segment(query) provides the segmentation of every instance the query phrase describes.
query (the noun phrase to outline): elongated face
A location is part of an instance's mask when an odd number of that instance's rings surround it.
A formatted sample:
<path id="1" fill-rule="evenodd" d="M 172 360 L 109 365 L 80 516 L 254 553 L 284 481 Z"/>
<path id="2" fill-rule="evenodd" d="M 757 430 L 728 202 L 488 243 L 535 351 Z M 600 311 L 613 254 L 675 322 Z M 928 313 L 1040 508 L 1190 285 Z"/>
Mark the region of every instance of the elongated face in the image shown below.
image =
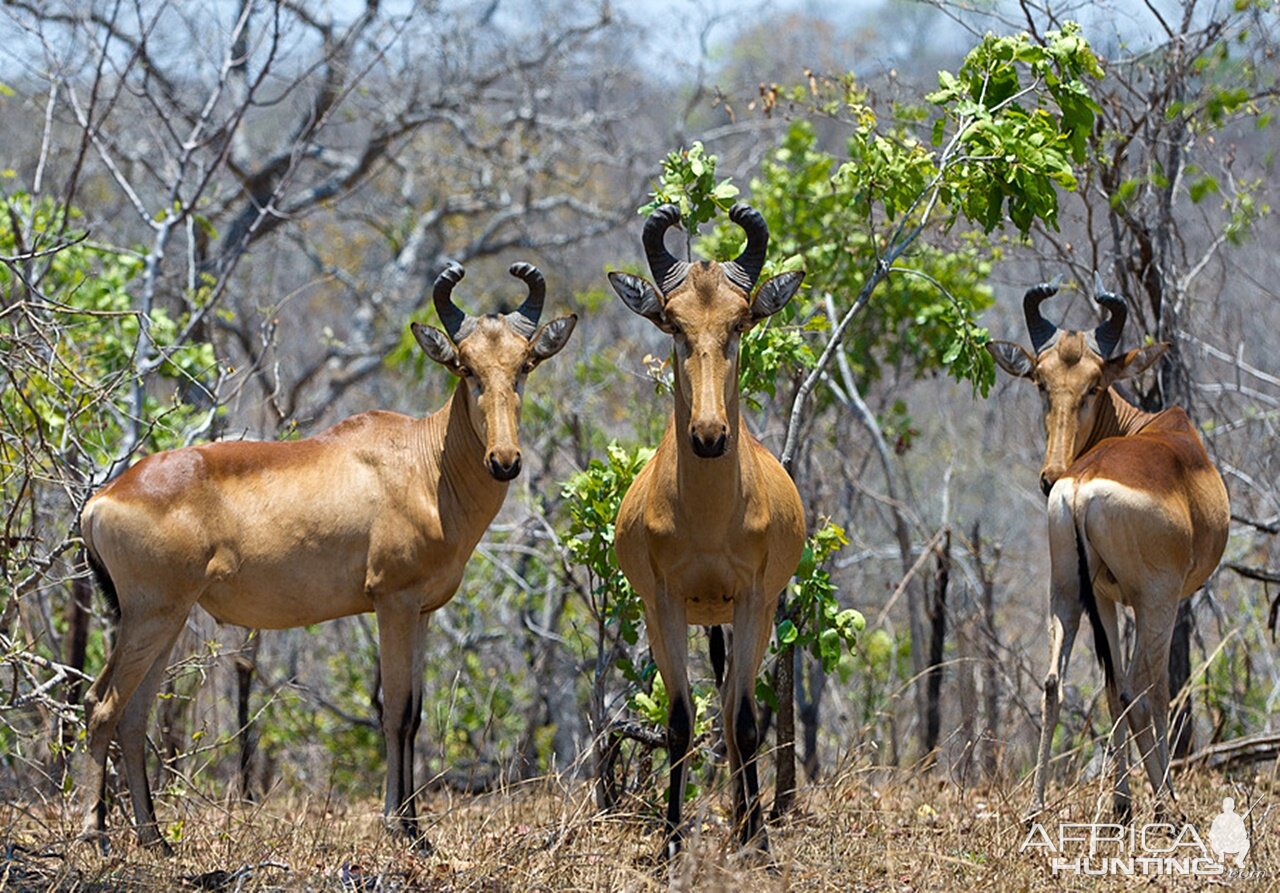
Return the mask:
<path id="1" fill-rule="evenodd" d="M 1100 409 L 1107 399 L 1106 392 L 1113 383 L 1137 374 L 1149 367 L 1169 346 L 1162 343 L 1136 349 L 1106 360 L 1090 345 L 1087 333 L 1065 331 L 1036 356 L 1014 342 L 992 341 L 986 346 L 999 366 L 1011 375 L 1028 379 L 1037 385 L 1043 403 L 1046 451 L 1040 474 L 1040 486 L 1046 495 L 1081 453 L 1096 425 Z"/>
<path id="2" fill-rule="evenodd" d="M 730 448 L 730 411 L 736 411 L 740 338 L 753 325 L 782 308 L 798 289 L 804 273 L 784 273 L 763 283 L 752 301 L 744 289 L 729 279 L 720 263 L 702 262 L 690 265 L 681 281 L 662 297 L 645 279 L 620 273 L 610 273 L 610 281 L 627 306 L 673 336 L 677 385 L 691 411 L 686 435 L 693 452 L 701 458 L 722 457 Z"/>
<path id="3" fill-rule="evenodd" d="M 522 464 L 519 434 L 521 402 L 526 377 L 538 364 L 559 352 L 567 342 L 578 318 L 573 314 L 542 325 L 529 339 L 520 333 L 505 316 L 469 317 L 460 330 L 457 343 L 452 343 L 444 333 L 430 327 L 413 324 L 413 333 L 428 356 L 450 369 L 465 381 L 470 421 L 477 435 L 485 443 L 484 464 L 489 473 L 498 481 L 509 481 L 518 475 Z"/>

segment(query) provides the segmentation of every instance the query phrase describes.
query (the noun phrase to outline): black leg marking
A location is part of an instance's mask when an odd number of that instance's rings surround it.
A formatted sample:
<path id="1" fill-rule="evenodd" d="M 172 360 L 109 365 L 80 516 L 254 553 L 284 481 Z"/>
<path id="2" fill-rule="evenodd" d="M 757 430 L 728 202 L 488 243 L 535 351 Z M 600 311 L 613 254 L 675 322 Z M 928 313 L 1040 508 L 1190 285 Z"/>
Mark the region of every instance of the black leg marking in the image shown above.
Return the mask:
<path id="1" fill-rule="evenodd" d="M 672 856 L 679 850 L 681 841 L 681 818 L 686 758 L 691 741 L 692 725 L 689 707 L 684 698 L 678 698 L 671 706 L 667 733 L 670 768 L 667 815 L 666 820 L 667 842 L 663 849 L 666 856 Z"/>
<path id="2" fill-rule="evenodd" d="M 742 783 L 745 802 L 745 815 L 740 813 L 735 817 L 740 826 L 741 840 L 744 846 L 758 838 L 762 848 L 767 849 L 767 840 L 763 835 L 763 821 L 756 761 L 756 753 L 759 743 L 759 734 L 754 707 L 754 700 L 751 695 L 744 693 L 738 703 L 734 726 L 736 742 L 742 763 Z"/>

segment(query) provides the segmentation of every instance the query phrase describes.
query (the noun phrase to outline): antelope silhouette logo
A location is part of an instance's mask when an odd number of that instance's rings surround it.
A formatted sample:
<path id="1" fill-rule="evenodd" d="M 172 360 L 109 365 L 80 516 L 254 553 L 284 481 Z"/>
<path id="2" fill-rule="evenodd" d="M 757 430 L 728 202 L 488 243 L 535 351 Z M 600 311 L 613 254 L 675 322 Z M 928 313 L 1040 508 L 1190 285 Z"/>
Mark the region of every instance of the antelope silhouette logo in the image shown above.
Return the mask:
<path id="1" fill-rule="evenodd" d="M 1249 837 L 1242 815 L 1235 812 L 1235 803 L 1233 798 L 1228 797 L 1223 800 L 1223 811 L 1213 819 L 1208 835 L 1209 845 L 1220 863 L 1225 864 L 1227 855 L 1233 856 L 1236 867 L 1242 867 L 1250 847 Z"/>

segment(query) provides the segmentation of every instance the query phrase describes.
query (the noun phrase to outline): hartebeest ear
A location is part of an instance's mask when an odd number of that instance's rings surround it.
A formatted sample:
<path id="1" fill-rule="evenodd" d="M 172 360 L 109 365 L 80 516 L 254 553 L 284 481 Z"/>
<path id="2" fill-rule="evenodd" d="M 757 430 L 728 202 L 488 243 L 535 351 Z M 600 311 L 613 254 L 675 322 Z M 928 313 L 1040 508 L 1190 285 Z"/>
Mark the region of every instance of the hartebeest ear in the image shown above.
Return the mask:
<path id="1" fill-rule="evenodd" d="M 541 326 L 532 338 L 527 368 L 531 369 L 538 364 L 558 353 L 567 343 L 577 321 L 577 314 L 571 314 L 551 321 Z"/>
<path id="2" fill-rule="evenodd" d="M 615 271 L 608 274 L 609 281 L 616 292 L 629 309 L 651 321 L 668 334 L 672 331 L 663 311 L 663 304 L 655 288 L 647 281 L 639 277 Z"/>
<path id="3" fill-rule="evenodd" d="M 1104 369 L 1104 379 L 1107 384 L 1136 376 L 1151 366 L 1169 349 L 1170 345 L 1164 342 L 1158 342 L 1128 351 L 1121 355 L 1107 360 Z"/>
<path id="4" fill-rule="evenodd" d="M 996 362 L 1004 371 L 1015 377 L 1032 378 L 1036 359 L 1021 345 L 1012 342 L 996 340 L 987 342 L 985 346 Z"/>
<path id="5" fill-rule="evenodd" d="M 417 341 L 429 358 L 448 368 L 456 374 L 460 374 L 460 368 L 456 349 L 448 336 L 434 327 L 422 325 L 415 322 L 411 324 L 411 329 Z"/>
<path id="6" fill-rule="evenodd" d="M 758 321 L 774 314 L 783 308 L 797 292 L 805 275 L 802 270 L 783 273 L 768 280 L 759 289 L 751 305 L 752 321 Z"/>

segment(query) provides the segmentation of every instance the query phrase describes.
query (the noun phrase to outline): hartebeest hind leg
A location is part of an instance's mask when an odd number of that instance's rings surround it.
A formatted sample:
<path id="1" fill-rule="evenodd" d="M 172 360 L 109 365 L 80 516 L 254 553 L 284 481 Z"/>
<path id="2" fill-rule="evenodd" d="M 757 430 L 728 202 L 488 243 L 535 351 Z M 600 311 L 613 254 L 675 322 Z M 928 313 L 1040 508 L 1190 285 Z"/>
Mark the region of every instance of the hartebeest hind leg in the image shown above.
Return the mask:
<path id="1" fill-rule="evenodd" d="M 1126 823 L 1132 816 L 1132 801 L 1129 782 L 1129 720 L 1120 689 L 1120 678 L 1107 679 L 1106 691 L 1111 725 L 1107 746 L 1107 757 L 1113 768 L 1113 808 L 1118 819 Z M 1117 676 L 1122 676 L 1121 663 L 1121 640 L 1118 627 L 1119 606 L 1108 598 L 1098 600 L 1099 615 L 1109 642 L 1110 652 L 1115 663 Z"/>
<path id="2" fill-rule="evenodd" d="M 421 833 L 417 814 L 414 775 L 414 741 L 421 721 L 424 654 L 429 615 L 422 612 L 420 598 L 415 592 L 381 596 L 376 600 L 375 611 L 378 618 L 382 691 L 382 725 L 387 751 L 388 773 L 384 815 L 388 828 L 399 830 L 422 846 L 430 848 Z"/>
<path id="3" fill-rule="evenodd" d="M 1168 714 L 1170 697 L 1167 670 L 1172 633 L 1177 611 L 1177 600 L 1166 595 L 1152 593 L 1135 600 L 1135 618 L 1137 637 L 1123 697 L 1128 703 L 1129 720 L 1157 800 L 1157 815 L 1163 814 L 1167 801 L 1177 803 L 1170 775 L 1168 740 Z M 1153 588 L 1166 581 L 1152 581 Z"/>
<path id="4" fill-rule="evenodd" d="M 675 856 L 681 848 L 683 833 L 681 817 L 687 771 L 687 757 L 691 743 L 694 719 L 693 705 L 687 673 L 688 645 L 688 630 L 686 606 L 682 597 L 664 597 L 662 610 L 654 610 L 646 601 L 645 610 L 651 650 L 668 695 L 669 706 L 667 738 L 670 769 L 664 841 L 658 860 L 664 861 Z"/>
<path id="5" fill-rule="evenodd" d="M 185 620 L 187 612 L 185 607 L 180 611 L 168 611 L 150 615 L 131 616 L 128 612 L 122 617 L 116 644 L 102 672 L 85 696 L 88 738 L 88 750 L 82 784 L 86 799 L 82 837 L 97 840 L 105 851 L 106 843 L 105 765 L 111 741 L 116 737 L 130 703 L 162 657 L 168 653 Z M 145 730 L 138 736 L 135 722 L 128 724 L 132 738 L 141 737 L 141 742 L 131 741 L 124 750 L 134 749 L 131 759 L 136 765 L 136 746 L 145 747 Z M 140 830 L 144 828 L 143 816 L 139 816 Z M 146 788 L 145 773 L 140 791 Z M 154 811 L 150 810 L 149 820 L 154 818 Z M 145 838 L 142 842 L 156 842 Z"/>
<path id="6" fill-rule="evenodd" d="M 1083 607 L 1077 592 L 1078 584 L 1064 579 L 1053 583 L 1050 600 L 1049 635 L 1050 640 L 1049 667 L 1045 677 L 1042 704 L 1042 725 L 1034 781 L 1033 817 L 1045 808 L 1045 794 L 1052 743 L 1060 712 L 1062 683 L 1065 678 L 1075 637 L 1079 628 Z"/>
<path id="7" fill-rule="evenodd" d="M 168 667 L 169 657 L 177 637 L 175 632 L 168 645 L 161 651 L 127 705 L 117 731 L 117 735 L 133 807 L 139 841 L 145 846 L 157 846 L 166 854 L 173 852 L 160 831 L 146 768 L 147 727 L 150 714 Z"/>

